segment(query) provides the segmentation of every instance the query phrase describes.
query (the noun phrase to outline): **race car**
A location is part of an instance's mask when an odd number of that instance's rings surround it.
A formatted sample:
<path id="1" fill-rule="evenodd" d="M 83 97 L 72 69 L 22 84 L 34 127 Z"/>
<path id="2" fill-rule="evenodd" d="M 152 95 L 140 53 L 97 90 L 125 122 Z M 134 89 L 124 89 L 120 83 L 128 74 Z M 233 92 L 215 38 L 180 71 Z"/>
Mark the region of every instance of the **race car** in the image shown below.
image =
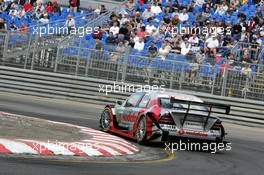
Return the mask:
<path id="1" fill-rule="evenodd" d="M 100 125 L 103 131 L 110 132 L 129 138 L 136 140 L 138 143 L 143 144 L 152 141 L 168 141 L 173 138 L 187 138 L 207 141 L 222 142 L 226 134 L 221 120 L 215 114 L 230 114 L 230 106 L 221 104 L 203 102 L 200 98 L 190 95 L 172 92 L 154 92 L 138 92 L 134 93 L 124 101 L 119 101 L 114 105 L 106 105 L 100 117 Z"/>

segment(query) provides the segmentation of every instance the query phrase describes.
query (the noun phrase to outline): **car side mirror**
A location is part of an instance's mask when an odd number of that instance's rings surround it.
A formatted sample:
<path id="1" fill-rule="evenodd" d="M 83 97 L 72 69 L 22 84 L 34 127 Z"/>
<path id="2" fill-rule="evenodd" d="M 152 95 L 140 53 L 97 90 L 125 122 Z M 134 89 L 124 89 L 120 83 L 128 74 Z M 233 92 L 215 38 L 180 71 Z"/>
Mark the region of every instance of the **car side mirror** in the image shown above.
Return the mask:
<path id="1" fill-rule="evenodd" d="M 116 104 L 120 106 L 124 103 L 121 101 L 116 101 Z"/>

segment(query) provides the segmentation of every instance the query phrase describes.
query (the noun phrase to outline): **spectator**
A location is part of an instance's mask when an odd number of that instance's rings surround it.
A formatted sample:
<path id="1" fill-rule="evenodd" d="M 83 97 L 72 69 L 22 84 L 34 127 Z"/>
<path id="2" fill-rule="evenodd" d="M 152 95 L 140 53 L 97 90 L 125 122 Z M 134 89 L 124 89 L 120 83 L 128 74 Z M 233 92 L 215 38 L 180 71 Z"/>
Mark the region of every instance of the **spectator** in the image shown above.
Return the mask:
<path id="1" fill-rule="evenodd" d="M 77 12 L 77 8 L 78 4 L 77 0 L 69 0 L 70 8 L 71 12 L 75 12 L 73 13 Z"/>
<path id="2" fill-rule="evenodd" d="M 68 29 L 68 34 L 70 34 L 70 32 L 76 28 L 75 20 L 72 18 L 72 15 L 68 15 L 67 18 L 67 19 L 64 26 Z"/>
<path id="3" fill-rule="evenodd" d="M 165 44 L 163 44 L 161 48 L 159 50 L 159 56 L 160 56 L 162 60 L 166 60 L 165 59 L 169 53 L 171 49 L 171 48 L 168 43 L 169 42 L 165 42 Z"/>
<path id="4" fill-rule="evenodd" d="M 5 21 L 3 18 L 0 18 L 0 31 L 5 32 L 7 28 Z"/>
<path id="5" fill-rule="evenodd" d="M 179 20 L 182 22 L 184 22 L 188 21 L 189 17 L 187 13 L 187 11 L 185 7 L 182 11 L 183 12 L 179 14 Z"/>
<path id="6" fill-rule="evenodd" d="M 53 5 L 51 1 L 48 1 L 47 5 L 45 7 L 46 12 L 52 13 L 53 11 Z"/>
<path id="7" fill-rule="evenodd" d="M 135 7 L 135 5 L 134 0 L 129 0 L 125 5 L 126 9 L 129 13 L 133 12 L 133 11 Z"/>
<path id="8" fill-rule="evenodd" d="M 95 39 L 95 43 L 94 48 L 95 50 L 102 51 L 103 50 L 103 46 L 99 39 Z"/>
<path id="9" fill-rule="evenodd" d="M 110 27 L 109 31 L 112 32 L 115 37 L 117 37 L 117 35 L 119 32 L 119 27 L 116 25 L 119 25 L 115 22 L 113 26 L 111 27 Z"/>
<path id="10" fill-rule="evenodd" d="M 146 35 L 145 32 L 145 27 L 141 27 L 140 29 L 141 30 L 137 32 L 137 36 L 142 39 L 144 39 Z"/>
<path id="11" fill-rule="evenodd" d="M 157 56 L 157 52 L 158 50 L 154 43 L 151 43 L 150 47 L 148 49 L 148 56 L 152 58 L 153 57 Z"/>
<path id="12" fill-rule="evenodd" d="M 143 19 L 147 20 L 153 17 L 154 15 L 152 11 L 151 10 L 151 6 L 148 6 L 147 9 L 146 8 L 142 15 Z"/>
<path id="13" fill-rule="evenodd" d="M 159 5 L 158 7 L 158 3 L 154 3 L 153 7 L 152 5 L 151 8 L 151 12 L 155 15 L 159 15 L 157 14 L 162 13 L 162 11 L 160 7 Z"/>
<path id="14" fill-rule="evenodd" d="M 213 35 L 213 36 L 207 39 L 205 43 L 206 43 L 205 52 L 205 53 L 209 53 L 208 52 L 215 54 L 213 55 L 216 55 L 218 47 L 219 47 L 219 42 L 217 38 L 217 35 Z"/>
<path id="15" fill-rule="evenodd" d="M 199 69 L 199 66 L 196 59 L 193 59 L 191 63 L 190 64 L 190 72 L 189 77 L 191 82 L 194 83 Z"/>
<path id="16" fill-rule="evenodd" d="M 146 36 L 151 36 L 156 32 L 156 28 L 153 24 L 152 21 L 149 21 L 148 25 L 146 27 Z"/>
<path id="17" fill-rule="evenodd" d="M 95 39 L 97 39 L 101 40 L 103 36 L 104 32 L 102 31 L 101 26 L 97 26 L 99 27 L 96 27 L 95 32 L 94 31 L 92 35 L 93 39 L 97 40 Z"/>
<path id="18" fill-rule="evenodd" d="M 27 33 L 28 32 L 28 28 L 25 24 L 25 22 L 24 24 L 22 21 L 21 26 L 18 30 L 18 32 L 23 33 Z"/>
<path id="19" fill-rule="evenodd" d="M 243 70 L 241 70 L 243 75 L 247 77 L 249 77 L 251 75 L 252 71 L 252 69 L 251 69 L 249 64 L 245 64 L 245 66 L 241 69 Z"/>
<path id="20" fill-rule="evenodd" d="M 53 4 L 52 8 L 54 13 L 59 13 L 57 14 L 61 15 L 61 8 L 57 1 L 58 0 L 54 0 L 53 3 Z"/>
<path id="21" fill-rule="evenodd" d="M 28 12 L 31 11 L 32 7 L 32 6 L 29 2 L 28 0 L 26 1 L 25 2 L 23 6 L 23 8 L 24 12 Z"/>
<path id="22" fill-rule="evenodd" d="M 39 21 L 42 23 L 49 23 L 49 20 L 48 15 L 49 14 L 45 13 L 42 15 L 41 16 Z"/>
<path id="23" fill-rule="evenodd" d="M 139 52 L 143 51 L 144 47 L 144 44 L 143 39 L 139 38 L 139 40 L 135 42 L 134 49 L 138 51 Z"/>
<path id="24" fill-rule="evenodd" d="M 11 21 L 10 26 L 11 31 L 17 31 L 18 28 L 13 21 L 12 23 Z"/>
<path id="25" fill-rule="evenodd" d="M 188 38 L 185 38 L 183 42 L 182 41 L 180 48 L 181 46 L 181 55 L 186 55 L 190 52 L 191 46 L 189 42 L 188 44 Z"/>
<path id="26" fill-rule="evenodd" d="M 113 32 L 109 32 L 109 34 L 106 39 L 106 43 L 112 45 L 114 45 L 116 43 L 116 39 L 113 34 Z"/>
<path id="27" fill-rule="evenodd" d="M 222 4 L 217 5 L 217 8 L 215 13 L 222 16 L 223 15 L 227 12 L 228 8 L 227 4 L 224 0 L 222 3 Z"/>
<path id="28" fill-rule="evenodd" d="M 120 59 L 123 53 L 124 55 L 125 51 L 126 48 L 123 41 L 121 41 L 120 43 L 119 41 L 118 47 L 117 45 L 116 51 L 113 57 L 112 58 L 115 63 L 117 63 Z"/>
<path id="29" fill-rule="evenodd" d="M 33 8 L 35 8 L 35 12 L 39 11 L 40 13 L 44 12 L 45 9 L 41 2 L 38 2 L 36 7 Z"/>

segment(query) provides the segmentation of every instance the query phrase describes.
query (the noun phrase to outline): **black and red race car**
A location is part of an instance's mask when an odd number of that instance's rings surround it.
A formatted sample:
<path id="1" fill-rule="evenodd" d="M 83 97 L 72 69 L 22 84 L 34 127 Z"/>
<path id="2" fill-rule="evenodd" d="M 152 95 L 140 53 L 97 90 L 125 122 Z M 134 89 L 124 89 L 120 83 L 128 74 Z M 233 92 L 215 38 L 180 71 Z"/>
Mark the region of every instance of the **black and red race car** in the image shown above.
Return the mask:
<path id="1" fill-rule="evenodd" d="M 137 140 L 138 143 L 143 143 L 154 140 L 163 141 L 167 141 L 173 137 L 182 137 L 210 141 L 222 142 L 226 134 L 224 128 L 220 119 L 214 115 L 219 113 L 224 114 L 229 114 L 230 110 L 230 106 L 226 105 L 208 103 L 204 102 L 199 98 L 195 96 L 170 92 L 136 92 L 129 97 L 123 102 L 118 101 L 115 105 L 106 105 L 100 117 L 100 125 L 104 131 L 113 133 Z"/>

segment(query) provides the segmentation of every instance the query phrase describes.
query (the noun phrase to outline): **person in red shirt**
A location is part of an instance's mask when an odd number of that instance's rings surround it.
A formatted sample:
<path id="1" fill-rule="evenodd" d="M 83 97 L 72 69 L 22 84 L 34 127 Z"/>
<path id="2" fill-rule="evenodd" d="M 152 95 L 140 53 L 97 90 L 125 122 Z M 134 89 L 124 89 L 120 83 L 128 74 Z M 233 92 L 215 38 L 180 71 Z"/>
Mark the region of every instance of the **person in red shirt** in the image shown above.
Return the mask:
<path id="1" fill-rule="evenodd" d="M 23 6 L 23 10 L 26 12 L 28 12 L 32 9 L 32 5 L 30 4 L 28 0 L 27 0 Z"/>
<path id="2" fill-rule="evenodd" d="M 45 8 L 46 11 L 51 13 L 52 11 L 53 13 L 53 5 L 51 1 L 48 1 L 48 2 Z"/>
<path id="3" fill-rule="evenodd" d="M 77 12 L 78 0 L 69 0 L 70 8 L 72 12 Z"/>
<path id="4" fill-rule="evenodd" d="M 142 39 L 144 39 L 146 34 L 145 33 L 145 27 L 141 27 L 140 29 L 141 30 L 137 32 L 137 36 Z"/>

